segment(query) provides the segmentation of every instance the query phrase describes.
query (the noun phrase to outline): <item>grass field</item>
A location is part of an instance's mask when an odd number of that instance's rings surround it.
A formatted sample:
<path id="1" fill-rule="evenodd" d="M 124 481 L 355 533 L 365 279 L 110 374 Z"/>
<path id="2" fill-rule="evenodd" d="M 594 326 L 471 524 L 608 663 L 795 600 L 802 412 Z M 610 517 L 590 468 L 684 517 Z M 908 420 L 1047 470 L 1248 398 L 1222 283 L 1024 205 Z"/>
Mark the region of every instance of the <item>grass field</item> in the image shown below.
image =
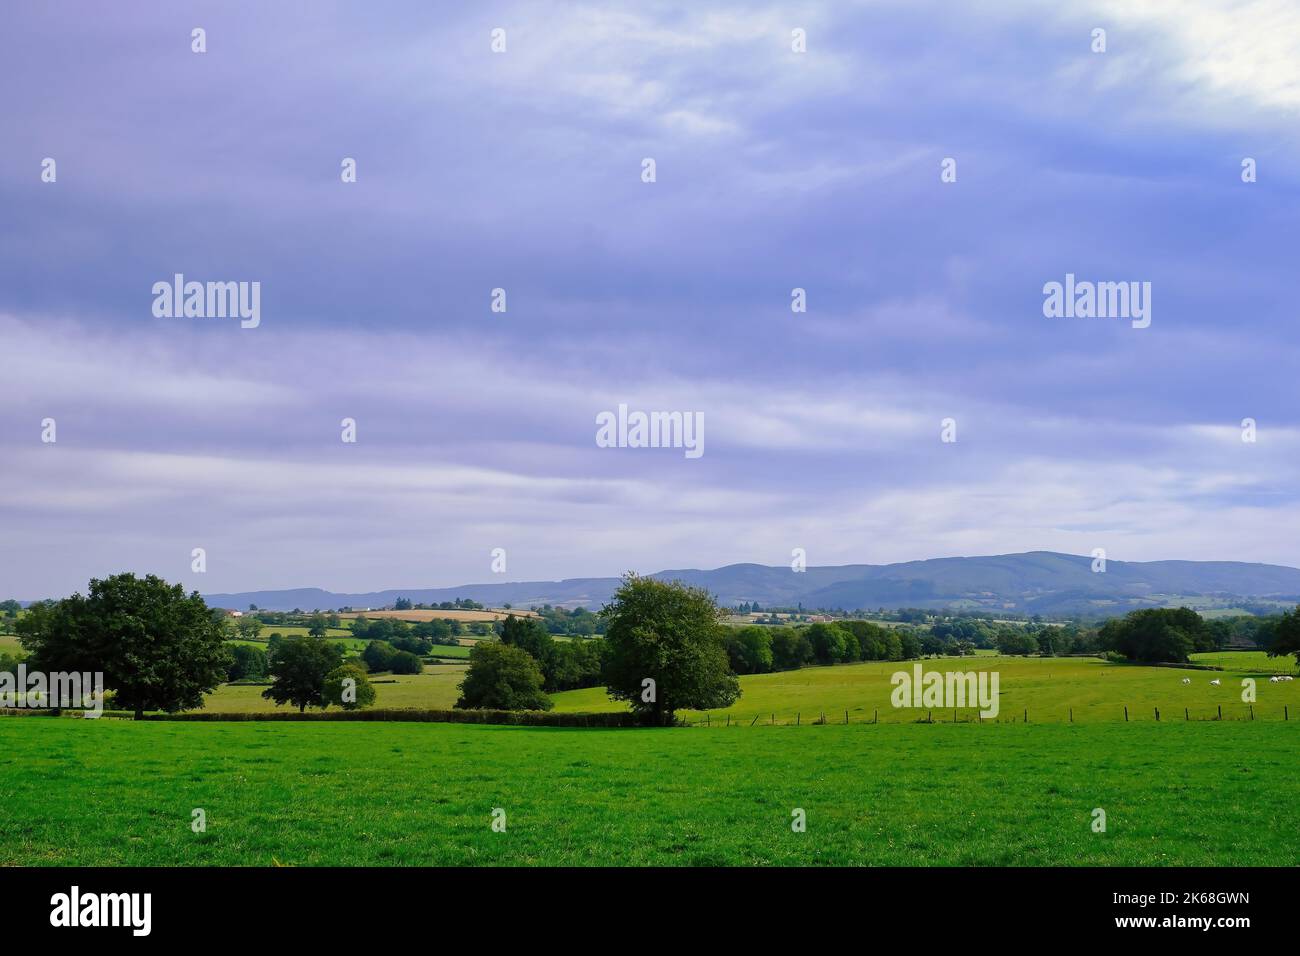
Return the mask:
<path id="1" fill-rule="evenodd" d="M 1072 709 L 1075 722 L 1123 721 L 1126 704 L 1132 721 L 1154 720 L 1154 709 L 1159 706 L 1163 720 L 1183 720 L 1185 708 L 1191 719 L 1215 717 L 1221 705 L 1224 718 L 1249 718 L 1251 709 L 1241 699 L 1243 677 L 1255 677 L 1258 700 L 1253 707 L 1257 719 L 1283 720 L 1283 706 L 1289 706 L 1291 719 L 1300 720 L 1300 681 L 1278 684 L 1267 683 L 1269 674 L 1296 671 L 1294 658 L 1269 658 L 1262 652 L 1237 652 L 1206 656 L 1208 662 L 1230 669 L 1220 672 L 1110 664 L 1095 658 L 1045 658 L 993 657 L 931 659 L 923 662 L 925 671 L 997 671 L 1000 677 L 1000 720 L 1021 720 L 1027 708 L 1031 722 L 1069 722 Z M 895 709 L 890 705 L 891 675 L 900 670 L 911 672 L 915 662 L 872 662 L 741 677 L 742 698 L 731 708 L 709 712 L 710 723 L 730 717 L 748 724 L 756 717 L 761 721 L 810 722 L 825 713 L 828 721 L 843 722 L 846 710 L 851 721 L 872 720 L 878 710 L 880 722 L 913 722 L 927 715 L 912 708 Z M 602 687 L 553 694 L 557 711 L 595 711 L 622 708 L 607 697 Z M 974 707 L 958 713 L 960 720 L 974 719 Z M 952 720 L 952 710 L 935 713 L 935 720 Z M 686 712 L 688 719 L 703 719 L 703 712 Z M 1217 688 L 1208 683 L 1215 678 L 1222 680 Z"/>
<path id="2" fill-rule="evenodd" d="M 567 730 L 431 724 L 190 724 L 0 717 L 0 865 L 233 865 L 754 864 L 1294 865 L 1300 853 L 1300 803 L 1294 798 L 1300 723 L 808 726 L 721 730 Z M 1091 832 L 1094 807 L 1107 813 L 1106 833 Z M 807 832 L 790 830 L 795 807 L 807 812 Z M 207 832 L 190 829 L 193 808 L 206 811 Z M 506 811 L 506 833 L 490 830 L 491 812 Z"/>
<path id="3" fill-rule="evenodd" d="M 459 696 L 458 686 L 466 669 L 466 665 L 448 664 L 444 665 L 426 665 L 424 674 L 416 675 L 396 675 L 380 674 L 371 676 L 374 686 L 377 696 L 374 706 L 380 708 L 418 708 L 451 709 Z M 205 710 L 216 712 L 242 712 L 273 711 L 277 709 L 273 702 L 261 697 L 266 686 L 224 684 L 206 698 Z M 291 709 L 286 705 L 279 710 Z"/>
<path id="4" fill-rule="evenodd" d="M 467 645 L 434 645 L 429 655 L 438 658 L 445 658 L 463 660 L 468 660 L 472 647 Z"/>
<path id="5" fill-rule="evenodd" d="M 1291 718 L 1300 721 L 1300 681 L 1271 685 L 1266 678 L 1273 673 L 1296 673 L 1294 658 L 1268 658 L 1262 651 L 1197 655 L 1198 662 L 1224 667 L 1223 672 L 1110 664 L 1094 658 L 975 657 L 924 660 L 924 670 L 998 671 L 1000 688 L 1000 721 L 1023 720 L 1026 709 L 1031 722 L 1070 722 L 1102 722 L 1124 721 L 1124 705 L 1129 707 L 1129 721 L 1154 721 L 1154 709 L 1160 707 L 1162 720 L 1204 719 L 1217 717 L 1221 706 L 1224 719 L 1250 719 L 1252 710 L 1241 698 L 1241 677 L 1257 679 L 1254 718 L 1263 721 L 1282 720 L 1285 705 Z M 926 717 L 928 712 L 890 706 L 891 675 L 901 669 L 910 673 L 915 662 L 873 662 L 740 677 L 743 695 L 732 708 L 708 712 L 710 724 L 731 722 L 809 723 L 824 714 L 829 722 L 843 722 L 846 710 L 852 723 L 877 719 L 883 723 L 910 723 Z M 382 674 L 375 679 L 398 681 L 376 685 L 378 707 L 445 709 L 454 705 L 465 666 L 452 663 L 427 666 L 423 675 L 390 677 Z M 207 709 L 218 711 L 273 711 L 276 706 L 260 697 L 261 687 L 223 685 L 207 698 Z M 624 704 L 610 700 L 602 687 L 552 694 L 557 712 L 599 712 L 623 709 Z M 975 707 L 959 710 L 958 720 L 975 720 Z M 935 721 L 952 721 L 952 710 L 934 712 Z M 704 720 L 704 712 L 686 711 L 683 716 L 693 721 Z M 435 647 L 434 654 L 455 650 L 468 655 L 469 648 Z M 1208 682 L 1221 679 L 1218 688 Z"/>
<path id="6" fill-rule="evenodd" d="M 285 637 L 295 636 L 304 637 L 308 635 L 310 629 L 305 626 L 279 626 L 263 625 L 258 637 L 258 642 L 264 643 L 268 641 L 271 634 L 278 633 Z M 326 639 L 352 638 L 352 631 L 347 628 L 326 628 Z"/>

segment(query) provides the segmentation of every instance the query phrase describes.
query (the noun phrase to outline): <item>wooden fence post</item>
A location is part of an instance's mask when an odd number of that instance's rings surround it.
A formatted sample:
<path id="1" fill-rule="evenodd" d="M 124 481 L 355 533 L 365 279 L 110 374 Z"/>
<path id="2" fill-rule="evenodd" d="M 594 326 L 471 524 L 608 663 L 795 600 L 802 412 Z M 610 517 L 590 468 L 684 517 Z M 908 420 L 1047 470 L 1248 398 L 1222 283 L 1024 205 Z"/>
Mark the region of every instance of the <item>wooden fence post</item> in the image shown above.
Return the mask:
<path id="1" fill-rule="evenodd" d="M 1185 721 L 1189 721 L 1189 713 L 1188 708 L 1185 708 Z"/>
<path id="2" fill-rule="evenodd" d="M 1160 719 L 1159 710 L 1158 707 L 1154 708 L 1155 715 L 1155 719 L 1158 723 Z"/>
<path id="3" fill-rule="evenodd" d="M 1126 704 L 1124 708 L 1125 718 L 1125 722 L 1128 722 L 1129 718 L 1127 705 Z"/>
<path id="4" fill-rule="evenodd" d="M 1218 719 L 1222 721 L 1222 709 L 1221 705 L 1218 705 Z"/>

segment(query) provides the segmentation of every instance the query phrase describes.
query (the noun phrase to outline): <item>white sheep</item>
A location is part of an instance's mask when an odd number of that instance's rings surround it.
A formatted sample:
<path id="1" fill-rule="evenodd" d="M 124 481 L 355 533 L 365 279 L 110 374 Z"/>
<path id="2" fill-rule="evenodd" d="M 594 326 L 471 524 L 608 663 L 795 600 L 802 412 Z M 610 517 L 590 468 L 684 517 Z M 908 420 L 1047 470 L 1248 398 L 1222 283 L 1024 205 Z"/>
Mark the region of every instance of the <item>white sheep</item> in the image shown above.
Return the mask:
<path id="1" fill-rule="evenodd" d="M 1214 679 L 1210 681 L 1211 686 L 1220 686 L 1221 682 L 1220 679 Z"/>
<path id="2" fill-rule="evenodd" d="M 1281 681 L 1281 677 L 1277 676 L 1272 676 L 1274 677 L 1270 677 L 1270 683 L 1277 683 Z"/>
<path id="3" fill-rule="evenodd" d="M 1182 684 L 1187 685 L 1191 683 L 1191 679 L 1189 678 L 1183 678 L 1181 682 Z"/>

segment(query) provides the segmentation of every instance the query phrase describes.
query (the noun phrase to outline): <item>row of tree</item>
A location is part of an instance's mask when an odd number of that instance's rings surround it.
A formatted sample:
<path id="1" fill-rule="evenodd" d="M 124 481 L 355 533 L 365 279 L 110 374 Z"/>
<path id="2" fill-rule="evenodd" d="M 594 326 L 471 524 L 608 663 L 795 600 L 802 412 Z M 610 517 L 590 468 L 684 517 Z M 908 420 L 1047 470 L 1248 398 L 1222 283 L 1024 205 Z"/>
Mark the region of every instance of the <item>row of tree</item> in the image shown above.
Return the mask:
<path id="1" fill-rule="evenodd" d="M 1102 650 L 1135 662 L 1186 662 L 1193 653 L 1217 650 L 1228 645 L 1227 633 L 1219 620 L 1207 621 L 1190 608 L 1142 609 L 1108 621 L 1098 631 L 1098 642 Z M 1268 619 L 1267 627 L 1255 631 L 1266 639 L 1265 648 L 1272 657 L 1295 654 L 1300 662 L 1300 607 Z"/>

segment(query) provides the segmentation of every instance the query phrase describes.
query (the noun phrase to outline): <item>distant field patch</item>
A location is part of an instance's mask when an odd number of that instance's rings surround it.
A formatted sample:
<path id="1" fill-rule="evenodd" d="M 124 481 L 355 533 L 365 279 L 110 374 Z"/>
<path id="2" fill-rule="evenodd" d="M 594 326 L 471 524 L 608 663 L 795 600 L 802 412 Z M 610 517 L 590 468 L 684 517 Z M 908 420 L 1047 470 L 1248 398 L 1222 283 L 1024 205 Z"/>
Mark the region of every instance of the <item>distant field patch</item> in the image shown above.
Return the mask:
<path id="1" fill-rule="evenodd" d="M 343 619 L 351 619 L 361 616 L 369 619 L 388 618 L 418 623 L 434 620 L 454 620 L 464 622 L 474 622 L 504 620 L 507 616 L 512 614 L 517 617 L 537 617 L 537 613 L 527 610 L 440 610 L 421 609 L 417 610 L 388 610 L 344 613 L 339 616 Z"/>
<path id="2" fill-rule="evenodd" d="M 458 686 L 466 667 L 458 664 L 426 665 L 424 673 L 417 675 L 400 675 L 378 674 L 369 675 L 377 693 L 376 708 L 421 708 L 444 709 L 453 707 L 459 696 Z M 204 709 L 216 712 L 269 712 L 277 709 L 273 702 L 262 698 L 263 686 L 223 684 L 206 698 Z"/>
<path id="3" fill-rule="evenodd" d="M 430 652 L 430 656 L 443 658 L 468 659 L 472 646 L 459 645 L 434 645 Z"/>

